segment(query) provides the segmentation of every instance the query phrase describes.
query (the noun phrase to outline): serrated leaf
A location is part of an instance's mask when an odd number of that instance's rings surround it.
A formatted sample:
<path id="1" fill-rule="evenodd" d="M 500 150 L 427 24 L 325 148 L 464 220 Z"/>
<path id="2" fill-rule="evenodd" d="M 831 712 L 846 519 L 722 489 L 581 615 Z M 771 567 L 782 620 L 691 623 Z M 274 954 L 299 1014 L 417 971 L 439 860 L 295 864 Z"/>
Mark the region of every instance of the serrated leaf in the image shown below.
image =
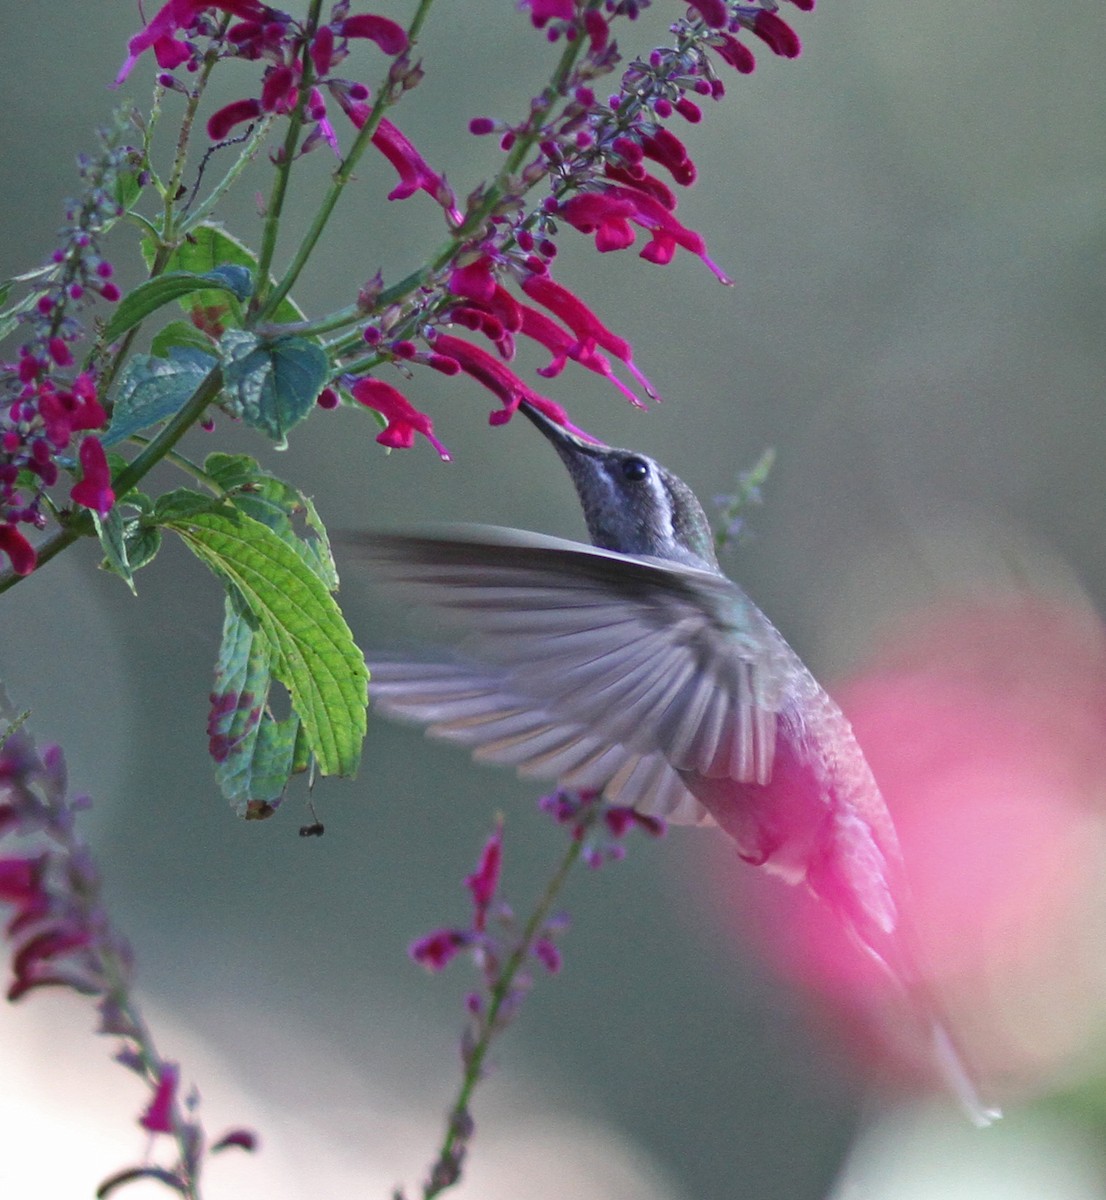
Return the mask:
<path id="1" fill-rule="evenodd" d="M 105 327 L 103 337 L 107 343 L 113 342 L 152 313 L 175 300 L 202 292 L 210 292 L 213 288 L 238 300 L 248 297 L 252 283 L 245 268 L 237 268 L 225 266 L 199 274 L 188 271 L 169 271 L 149 279 L 124 296 Z M 228 272 L 240 272 L 246 275 L 248 286 L 244 297 L 238 293 L 243 283 L 238 275 L 228 276 Z"/>
<path id="2" fill-rule="evenodd" d="M 114 196 L 117 204 L 129 212 L 143 189 L 137 171 L 121 171 L 117 174 L 114 190 Z"/>
<path id="3" fill-rule="evenodd" d="M 210 338 L 189 321 L 177 320 L 167 324 L 154 335 L 151 341 L 151 355 L 160 358 L 169 358 L 173 347 L 181 347 L 211 355 L 215 354 L 215 346 Z"/>
<path id="4" fill-rule="evenodd" d="M 125 522 L 119 505 L 115 505 L 106 516 L 102 516 L 93 509 L 92 516 L 97 535 L 104 554 L 104 567 L 122 578 L 133 594 L 137 594 L 133 579 L 133 573 L 129 560 L 125 537 Z"/>
<path id="5" fill-rule="evenodd" d="M 244 267 L 255 280 L 257 272 L 257 259 L 247 246 L 214 223 L 203 223 L 191 231 L 186 241 L 173 251 L 165 265 L 168 270 L 183 270 L 201 274 L 228 265 Z M 277 307 L 272 318 L 276 323 L 287 324 L 305 320 L 304 312 L 289 298 L 285 298 Z M 207 296 L 199 292 L 195 302 L 205 306 L 225 301 L 226 295 L 212 290 Z M 143 242 L 142 251 L 148 267 L 152 266 L 157 250 L 156 243 L 147 237 Z M 235 304 L 230 316 L 234 319 L 226 323 L 241 326 L 241 307 Z"/>
<path id="6" fill-rule="evenodd" d="M 337 590 L 339 581 L 326 529 L 311 499 L 296 488 L 261 468 L 255 459 L 246 455 L 230 455 L 215 451 L 205 460 L 204 471 L 225 491 L 236 508 L 268 526 L 298 553 L 331 591 Z M 294 522 L 301 514 L 310 534 L 302 537 Z"/>
<path id="7" fill-rule="evenodd" d="M 341 613 L 325 585 L 294 550 L 265 525 L 226 505 L 219 510 L 164 522 L 179 534 L 191 551 L 240 593 L 273 648 L 272 672 L 288 690 L 322 774 L 352 775 L 356 771 L 365 730 L 367 673 L 362 656 Z"/>
<path id="8" fill-rule="evenodd" d="M 115 444 L 138 432 L 172 417 L 184 406 L 218 362 L 212 355 L 196 350 L 177 346 L 170 350 L 168 360 L 148 355 L 134 355 L 128 362 L 120 378 L 119 390 L 109 427 L 101 439 L 105 445 Z"/>
<path id="9" fill-rule="evenodd" d="M 161 548 L 162 536 L 160 530 L 137 518 L 124 522 L 124 535 L 127 557 L 132 572 L 136 572 L 153 560 Z"/>
<path id="10" fill-rule="evenodd" d="M 167 524 L 173 521 L 188 518 L 200 513 L 209 512 L 221 507 L 223 503 L 220 499 L 186 488 L 181 488 L 165 493 L 157 499 L 150 519 L 157 524 Z"/>
<path id="11" fill-rule="evenodd" d="M 221 342 L 226 358 L 225 373 L 225 394 L 233 400 L 235 410 L 246 423 L 266 434 L 282 449 L 286 444 L 287 433 L 311 411 L 327 377 L 329 368 L 327 355 L 319 346 L 303 338 L 289 337 L 267 340 L 242 330 L 228 330 Z"/>
<path id="12" fill-rule="evenodd" d="M 223 635 L 216 670 L 208 728 L 210 751 L 216 762 L 215 775 L 223 794 L 241 816 L 257 813 L 260 805 L 270 812 L 278 805 L 292 772 L 300 722 L 293 716 L 279 722 L 267 709 L 271 681 L 272 648 L 264 632 L 250 627 L 227 599 Z"/>

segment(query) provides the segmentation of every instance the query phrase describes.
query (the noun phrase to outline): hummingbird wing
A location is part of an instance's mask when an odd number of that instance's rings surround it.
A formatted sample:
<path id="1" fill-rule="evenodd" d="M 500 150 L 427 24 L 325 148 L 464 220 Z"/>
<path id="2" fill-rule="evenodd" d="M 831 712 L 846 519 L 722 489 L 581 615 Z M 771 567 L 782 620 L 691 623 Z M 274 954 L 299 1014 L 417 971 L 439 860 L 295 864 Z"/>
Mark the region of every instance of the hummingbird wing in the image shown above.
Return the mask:
<path id="1" fill-rule="evenodd" d="M 641 778 L 662 762 L 674 771 L 762 784 L 771 778 L 778 715 L 802 666 L 772 625 L 738 587 L 723 576 L 668 561 L 635 557 L 532 533 L 479 527 L 448 535 L 373 534 L 357 538 L 355 545 L 380 580 L 402 586 L 467 632 L 466 654 L 486 668 L 481 705 L 508 696 L 513 706 L 495 710 L 495 719 L 477 719 L 458 708 L 446 719 L 487 757 L 502 762 L 512 742 L 525 762 L 557 749 L 554 728 L 566 739 L 587 735 L 598 756 L 604 748 L 619 752 L 590 768 L 595 777 L 612 764 Z M 392 666 L 392 683 L 378 684 L 377 696 L 397 712 L 403 687 Z M 581 771 L 581 764 L 565 761 L 571 771 Z"/>
<path id="2" fill-rule="evenodd" d="M 611 801 L 682 824 L 710 822 L 705 809 L 686 789 L 680 777 L 659 754 L 641 755 L 596 736 L 585 727 L 556 717 L 536 706 L 532 698 L 512 692 L 510 682 L 502 672 L 461 661 L 439 662 L 376 660 L 371 665 L 373 703 L 389 716 L 427 726 L 430 735 L 474 747 L 475 759 L 514 767 L 522 777 L 553 779 L 566 788 L 602 790 Z"/>

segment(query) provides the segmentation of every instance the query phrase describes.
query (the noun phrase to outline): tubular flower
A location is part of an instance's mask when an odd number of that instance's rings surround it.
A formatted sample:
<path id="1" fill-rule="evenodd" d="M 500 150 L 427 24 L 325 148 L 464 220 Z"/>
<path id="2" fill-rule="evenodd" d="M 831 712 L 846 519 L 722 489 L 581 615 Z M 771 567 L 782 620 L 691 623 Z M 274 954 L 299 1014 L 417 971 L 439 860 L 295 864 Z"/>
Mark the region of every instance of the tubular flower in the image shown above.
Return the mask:
<path id="1" fill-rule="evenodd" d="M 567 222 L 585 234 L 595 234 L 597 248 L 601 253 L 626 248 L 634 243 L 635 235 L 632 225 L 637 225 L 649 232 L 650 240 L 639 255 L 646 260 L 663 265 L 671 261 L 677 247 L 682 247 L 699 257 L 722 283 L 732 286 L 732 280 L 707 256 L 705 240 L 699 234 L 683 225 L 654 196 L 630 187 L 609 187 L 599 191 L 580 192 L 558 205 L 557 211 Z"/>
<path id="2" fill-rule="evenodd" d="M 766 43 L 775 54 L 789 58 L 798 57 L 801 52 L 801 42 L 794 30 L 776 14 L 765 10 L 757 11 L 751 27 L 753 33 Z"/>
<path id="3" fill-rule="evenodd" d="M 114 505 L 115 499 L 111 476 L 105 453 L 99 439 L 93 436 L 86 436 L 81 444 L 79 454 L 83 477 L 71 490 L 70 495 L 75 503 L 95 511 L 101 516 L 106 515 Z"/>
<path id="4" fill-rule="evenodd" d="M 406 136 L 393 124 L 386 119 L 382 119 L 372 138 L 373 144 L 388 160 L 399 174 L 400 182 L 388 195 L 389 200 L 406 199 L 419 190 L 424 191 L 444 207 L 457 224 L 461 223 L 461 215 L 443 176 L 433 171 Z"/>
<path id="5" fill-rule="evenodd" d="M 448 334 L 438 333 L 433 342 L 434 352 L 455 360 L 462 371 L 474 378 L 499 398 L 504 407 L 489 414 L 489 423 L 493 425 L 505 424 L 517 410 L 520 403 L 525 400 L 558 423 L 575 432 L 580 432 L 568 422 L 567 414 L 561 406 L 536 392 L 492 355 L 464 340 Z"/>
<path id="6" fill-rule="evenodd" d="M 158 65 L 166 70 L 171 70 L 192 58 L 192 47 L 174 36 L 180 30 L 187 30 L 204 9 L 216 9 L 244 19 L 263 20 L 269 10 L 256 0 L 168 0 L 141 32 L 133 36 L 128 43 L 128 55 L 115 81 L 117 87 L 125 81 L 141 54 L 152 47 Z"/>
<path id="7" fill-rule="evenodd" d="M 551 20 L 573 21 L 577 15 L 574 0 L 523 0 L 523 6 L 530 8 L 532 22 L 535 28 L 541 29 Z"/>
<path id="8" fill-rule="evenodd" d="M 553 378 L 560 374 L 569 359 L 605 378 L 619 390 L 631 404 L 639 408 L 646 407 L 639 397 L 617 377 L 608 359 L 593 348 L 586 348 L 549 317 L 528 305 L 521 305 L 522 325 L 520 332 L 547 348 L 553 356 L 547 367 L 538 368 L 538 374 L 545 378 Z"/>
<path id="9" fill-rule="evenodd" d="M 360 403 L 382 414 L 387 422 L 387 426 L 376 438 L 377 442 L 391 448 L 411 448 L 414 444 L 416 434 L 421 434 L 437 451 L 443 461 L 450 461 L 451 456 L 448 450 L 434 435 L 431 419 L 413 407 L 403 394 L 389 384 L 373 378 L 362 378 L 350 387 L 351 395 Z"/>
<path id="10" fill-rule="evenodd" d="M 2 524 L 0 528 L 0 549 L 8 558 L 16 575 L 28 575 L 34 570 L 37 563 L 37 555 L 35 549 L 23 534 L 13 524 Z"/>
<path id="11" fill-rule="evenodd" d="M 532 299 L 553 313 L 577 336 L 583 356 L 589 355 L 598 346 L 622 362 L 650 397 L 655 398 L 657 394 L 647 377 L 633 363 L 631 343 L 608 330 L 595 314 L 578 297 L 546 275 L 531 274 L 522 281 L 523 291 Z"/>

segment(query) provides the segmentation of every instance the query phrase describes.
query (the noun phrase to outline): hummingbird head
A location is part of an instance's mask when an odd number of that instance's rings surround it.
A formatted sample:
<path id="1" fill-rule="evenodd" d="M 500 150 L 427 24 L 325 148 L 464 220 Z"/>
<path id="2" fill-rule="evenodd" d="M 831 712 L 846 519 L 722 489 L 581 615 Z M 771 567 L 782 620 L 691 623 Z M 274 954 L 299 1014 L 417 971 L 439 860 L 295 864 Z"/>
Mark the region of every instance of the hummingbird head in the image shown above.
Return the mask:
<path id="1" fill-rule="evenodd" d="M 654 460 L 640 453 L 583 440 L 524 401 L 519 408 L 553 445 L 570 473 L 579 497 L 593 545 L 620 553 L 672 560 L 699 569 L 719 572 L 709 522 L 696 496 L 685 483 Z"/>

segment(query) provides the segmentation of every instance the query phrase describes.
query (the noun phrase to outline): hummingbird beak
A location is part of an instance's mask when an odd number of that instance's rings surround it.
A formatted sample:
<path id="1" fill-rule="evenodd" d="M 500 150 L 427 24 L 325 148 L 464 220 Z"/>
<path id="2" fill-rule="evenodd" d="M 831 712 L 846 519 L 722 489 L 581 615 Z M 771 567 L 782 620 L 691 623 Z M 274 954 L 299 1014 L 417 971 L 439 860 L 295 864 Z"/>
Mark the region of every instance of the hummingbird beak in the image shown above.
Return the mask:
<path id="1" fill-rule="evenodd" d="M 582 456 L 596 457 L 609 451 L 610 447 L 596 440 L 580 436 L 555 421 L 525 400 L 519 404 L 519 409 L 555 448 L 565 464 L 570 466 Z"/>

